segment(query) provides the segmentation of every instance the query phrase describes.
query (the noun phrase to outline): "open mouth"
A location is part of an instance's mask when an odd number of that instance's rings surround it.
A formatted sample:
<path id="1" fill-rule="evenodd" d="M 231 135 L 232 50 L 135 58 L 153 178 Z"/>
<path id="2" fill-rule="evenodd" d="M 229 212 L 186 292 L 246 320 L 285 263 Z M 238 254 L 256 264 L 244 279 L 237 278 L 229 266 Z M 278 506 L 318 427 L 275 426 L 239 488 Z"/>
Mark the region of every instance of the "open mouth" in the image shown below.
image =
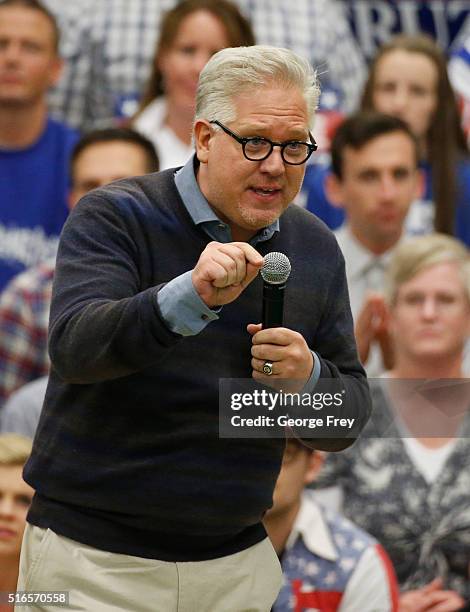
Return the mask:
<path id="1" fill-rule="evenodd" d="M 280 193 L 282 191 L 278 188 L 256 188 L 254 187 L 250 189 L 258 196 L 264 199 L 272 199 Z"/>

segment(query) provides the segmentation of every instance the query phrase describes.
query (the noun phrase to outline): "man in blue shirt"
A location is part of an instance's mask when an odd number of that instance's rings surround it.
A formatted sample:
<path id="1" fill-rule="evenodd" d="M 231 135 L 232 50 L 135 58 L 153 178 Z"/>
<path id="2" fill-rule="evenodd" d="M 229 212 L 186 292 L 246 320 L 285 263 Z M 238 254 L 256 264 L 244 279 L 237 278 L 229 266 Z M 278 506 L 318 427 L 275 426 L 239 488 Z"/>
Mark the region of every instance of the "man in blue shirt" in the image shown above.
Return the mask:
<path id="1" fill-rule="evenodd" d="M 59 79 L 62 63 L 58 55 L 58 28 L 52 15 L 36 0 L 4 0 L 0 4 L 0 255 L 0 292 L 10 278 L 27 267 L 35 264 L 55 254 L 59 235 L 67 214 L 68 172 L 69 155 L 78 135 L 68 127 L 49 118 L 47 112 L 46 91 Z"/>

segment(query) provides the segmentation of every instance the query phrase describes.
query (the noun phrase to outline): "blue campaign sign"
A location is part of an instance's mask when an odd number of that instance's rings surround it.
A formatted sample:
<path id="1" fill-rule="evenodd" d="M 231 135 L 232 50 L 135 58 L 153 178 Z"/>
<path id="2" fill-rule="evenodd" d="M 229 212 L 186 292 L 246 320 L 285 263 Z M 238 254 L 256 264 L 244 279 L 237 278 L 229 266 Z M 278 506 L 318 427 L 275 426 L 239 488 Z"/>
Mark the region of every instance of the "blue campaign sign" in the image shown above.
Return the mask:
<path id="1" fill-rule="evenodd" d="M 470 0 L 430 0 L 426 1 L 412 0 L 341 0 L 346 7 L 355 34 L 365 56 L 369 59 L 375 54 L 376 48 L 393 35 L 400 32 L 411 33 L 422 31 L 429 33 L 436 39 L 444 50 L 448 50 L 452 43 L 463 30 L 470 32 Z"/>

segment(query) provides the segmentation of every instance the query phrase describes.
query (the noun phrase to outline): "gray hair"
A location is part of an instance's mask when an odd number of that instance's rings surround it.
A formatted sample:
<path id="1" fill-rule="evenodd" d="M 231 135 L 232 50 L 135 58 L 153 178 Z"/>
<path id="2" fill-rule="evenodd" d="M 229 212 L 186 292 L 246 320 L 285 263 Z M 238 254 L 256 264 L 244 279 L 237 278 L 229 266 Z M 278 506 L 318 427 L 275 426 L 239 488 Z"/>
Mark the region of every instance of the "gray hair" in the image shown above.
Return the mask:
<path id="1" fill-rule="evenodd" d="M 443 263 L 457 263 L 459 271 L 466 294 L 470 301 L 470 255 L 465 245 L 458 240 L 445 234 L 435 233 L 408 239 L 396 249 L 387 271 L 385 282 L 385 293 L 388 303 L 394 305 L 398 291 L 401 285 L 415 276 L 425 268 Z"/>
<path id="2" fill-rule="evenodd" d="M 236 112 L 233 98 L 238 94 L 253 90 L 273 82 L 287 88 L 296 87 L 302 92 L 307 106 L 309 123 L 311 128 L 318 101 L 320 91 L 315 71 L 307 60 L 288 49 L 263 45 L 245 47 L 226 48 L 213 55 L 200 74 L 196 98 L 195 119 L 218 120 L 225 124 L 236 120 Z"/>

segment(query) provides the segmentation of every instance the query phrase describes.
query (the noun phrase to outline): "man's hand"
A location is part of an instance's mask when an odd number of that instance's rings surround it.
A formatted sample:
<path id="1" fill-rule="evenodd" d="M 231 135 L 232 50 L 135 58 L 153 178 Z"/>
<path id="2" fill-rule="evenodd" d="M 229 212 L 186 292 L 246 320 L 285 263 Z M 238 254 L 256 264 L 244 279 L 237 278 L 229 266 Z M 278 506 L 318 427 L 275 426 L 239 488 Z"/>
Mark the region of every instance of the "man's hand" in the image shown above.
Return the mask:
<path id="1" fill-rule="evenodd" d="M 243 242 L 224 243 L 210 242 L 202 253 L 192 273 L 192 280 L 194 288 L 206 305 L 210 308 L 227 304 L 235 300 L 251 281 L 255 278 L 263 264 L 263 258 L 250 244 Z"/>
<path id="2" fill-rule="evenodd" d="M 248 324 L 247 329 L 252 336 L 252 377 L 272 386 L 276 379 L 287 379 L 296 381 L 293 386 L 292 392 L 300 391 L 311 376 L 314 363 L 313 356 L 303 336 L 297 332 L 283 327 L 270 328 L 263 330 L 261 324 Z M 263 366 L 266 361 L 273 363 L 273 373 L 269 376 L 263 373 Z"/>
<path id="3" fill-rule="evenodd" d="M 400 596 L 399 601 L 399 612 L 455 612 L 461 609 L 465 602 L 459 594 L 454 591 L 446 590 L 442 590 L 443 584 L 441 578 L 437 578 L 420 589 L 403 592 Z"/>
<path id="4" fill-rule="evenodd" d="M 360 360 L 364 364 L 367 362 L 372 344 L 378 341 L 382 354 L 382 358 L 386 369 L 390 369 L 393 364 L 393 354 L 392 343 L 389 331 L 389 319 L 388 310 L 383 297 L 380 293 L 373 292 L 368 295 L 358 316 L 354 331 Z"/>

